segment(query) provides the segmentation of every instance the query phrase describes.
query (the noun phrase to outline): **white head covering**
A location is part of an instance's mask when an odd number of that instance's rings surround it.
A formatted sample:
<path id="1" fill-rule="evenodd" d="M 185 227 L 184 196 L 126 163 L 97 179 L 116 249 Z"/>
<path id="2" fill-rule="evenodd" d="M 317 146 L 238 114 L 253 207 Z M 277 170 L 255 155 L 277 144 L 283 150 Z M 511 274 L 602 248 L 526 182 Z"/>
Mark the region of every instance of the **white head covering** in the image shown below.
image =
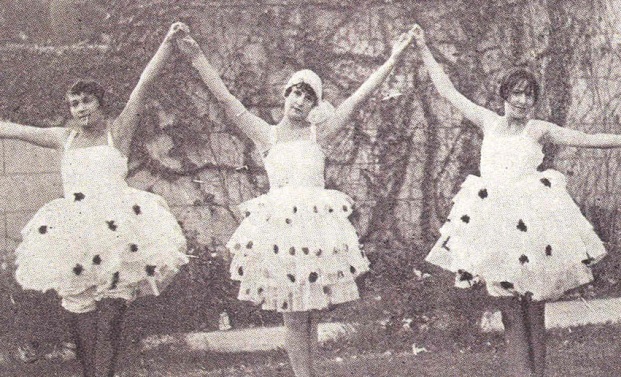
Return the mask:
<path id="1" fill-rule="evenodd" d="M 328 102 L 323 100 L 323 92 L 322 81 L 318 75 L 311 70 L 305 69 L 294 73 L 288 81 L 284 89 L 284 93 L 293 86 L 304 83 L 310 86 L 317 96 L 317 104 L 310 112 L 307 119 L 310 123 L 316 124 L 327 120 L 330 116 L 334 114 L 334 107 Z"/>

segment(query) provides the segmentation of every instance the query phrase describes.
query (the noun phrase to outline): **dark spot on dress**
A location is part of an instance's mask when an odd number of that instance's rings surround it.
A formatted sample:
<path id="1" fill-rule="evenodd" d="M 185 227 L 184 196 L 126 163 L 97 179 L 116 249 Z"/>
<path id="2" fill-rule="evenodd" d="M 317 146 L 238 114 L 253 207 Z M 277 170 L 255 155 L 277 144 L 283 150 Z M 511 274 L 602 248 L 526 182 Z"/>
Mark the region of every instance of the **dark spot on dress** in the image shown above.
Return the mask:
<path id="1" fill-rule="evenodd" d="M 138 245 L 136 244 L 131 244 L 130 247 L 130 251 L 133 252 L 137 252 L 138 250 Z"/>
<path id="2" fill-rule="evenodd" d="M 102 261 L 102 257 L 101 259 L 100 255 L 95 255 L 92 260 L 92 263 L 96 265 L 100 265 Z"/>
<path id="3" fill-rule="evenodd" d="M 79 192 L 73 194 L 74 197 L 74 201 L 78 201 L 78 202 L 83 200 L 84 198 L 85 200 L 85 195 L 83 193 Z"/>
<path id="4" fill-rule="evenodd" d="M 78 276 L 82 273 L 84 269 L 82 265 L 80 264 L 76 264 L 73 268 L 73 270 L 74 274 Z"/>
<path id="5" fill-rule="evenodd" d="M 552 254 L 552 249 L 551 245 L 547 245 L 545 249 L 545 255 L 547 256 L 551 256 Z"/>
<path id="6" fill-rule="evenodd" d="M 333 208 L 330 207 L 328 211 L 330 213 L 332 213 L 334 211 Z"/>
<path id="7" fill-rule="evenodd" d="M 364 251 L 359 252 L 361 253 L 361 257 L 364 258 L 366 258 L 366 255 Z"/>
<path id="8" fill-rule="evenodd" d="M 155 275 L 155 271 L 156 267 L 155 265 L 146 265 L 145 268 L 145 270 L 148 276 L 153 276 Z"/>
<path id="9" fill-rule="evenodd" d="M 355 267 L 354 266 L 350 266 L 350 270 L 351 274 L 356 274 L 357 271 Z"/>
<path id="10" fill-rule="evenodd" d="M 543 185 L 547 187 L 551 187 L 551 181 L 547 178 L 543 177 L 545 178 L 541 178 L 540 181 Z"/>
<path id="11" fill-rule="evenodd" d="M 109 229 L 113 231 L 116 231 L 118 227 L 115 223 L 114 220 L 109 220 L 111 221 L 106 221 L 106 223 Z"/>
<path id="12" fill-rule="evenodd" d="M 588 266 L 594 262 L 595 260 L 595 258 L 591 257 L 587 252 L 587 258 L 581 261 L 581 262 L 587 266 Z"/>
<path id="13" fill-rule="evenodd" d="M 527 227 L 525 223 L 520 219 L 516 227 L 519 230 L 523 232 L 527 232 Z"/>
<path id="14" fill-rule="evenodd" d="M 311 250 L 307 247 L 303 247 L 302 250 L 305 255 L 308 255 L 310 251 Z"/>
<path id="15" fill-rule="evenodd" d="M 467 224 L 468 222 L 469 224 L 470 219 L 471 218 L 467 215 L 463 215 L 461 218 L 462 221 Z"/>
<path id="16" fill-rule="evenodd" d="M 308 279 L 310 283 L 315 283 L 318 279 L 318 274 L 315 272 L 311 272 L 309 275 Z"/>
<path id="17" fill-rule="evenodd" d="M 323 251 L 320 247 L 319 250 L 318 248 L 316 252 L 315 253 L 317 257 L 318 255 L 318 257 L 322 255 Z"/>
<path id="18" fill-rule="evenodd" d="M 238 269 L 238 271 L 237 271 L 239 276 L 243 276 L 244 272 L 243 268 L 241 265 Z"/>
<path id="19" fill-rule="evenodd" d="M 253 241 L 249 241 L 246 245 L 247 250 L 248 249 L 251 249 L 253 246 Z"/>
<path id="20" fill-rule="evenodd" d="M 292 246 L 291 248 L 290 246 L 289 253 L 291 255 L 295 255 L 296 251 L 294 246 Z"/>
<path id="21" fill-rule="evenodd" d="M 43 225 L 39 227 L 38 230 L 40 234 L 46 234 L 48 229 L 49 228 L 45 225 Z"/>
<path id="22" fill-rule="evenodd" d="M 251 214 L 251 212 L 247 211 L 245 213 L 245 217 L 249 217 Z"/>
<path id="23" fill-rule="evenodd" d="M 236 243 L 234 246 L 235 251 L 236 250 L 240 250 L 241 249 L 241 245 L 240 243 Z"/>
<path id="24" fill-rule="evenodd" d="M 295 276 L 291 274 L 287 274 L 287 276 L 290 281 L 290 282 L 294 283 L 296 279 L 295 280 Z"/>
<path id="25" fill-rule="evenodd" d="M 120 274 L 117 270 L 112 276 L 112 281 L 110 285 L 109 289 L 116 289 L 120 280 Z"/>
<path id="26" fill-rule="evenodd" d="M 286 224 L 291 224 L 292 222 L 293 221 L 289 218 L 288 218 L 285 220 Z"/>
<path id="27" fill-rule="evenodd" d="M 523 254 L 519 257 L 518 261 L 519 259 L 520 264 L 524 265 L 524 264 L 529 262 L 529 258 L 525 255 Z"/>
<path id="28" fill-rule="evenodd" d="M 441 246 L 443 248 L 448 251 L 452 250 L 447 246 L 449 241 L 451 237 L 449 235 L 443 242 Z"/>
<path id="29" fill-rule="evenodd" d="M 510 282 L 506 281 L 502 281 L 498 284 L 500 284 L 501 288 L 509 290 L 514 288 L 514 284 Z"/>
<path id="30" fill-rule="evenodd" d="M 273 247 L 273 252 L 276 254 L 278 254 L 279 250 L 278 244 L 277 246 L 276 243 Z"/>
<path id="31" fill-rule="evenodd" d="M 143 212 L 141 212 L 141 208 L 138 204 L 134 204 L 132 207 L 133 212 L 137 215 L 139 215 Z"/>
<path id="32" fill-rule="evenodd" d="M 343 209 L 344 212 L 348 212 L 349 211 L 349 207 L 347 205 L 343 205 L 342 209 Z"/>
<path id="33" fill-rule="evenodd" d="M 345 275 L 343 271 L 338 271 L 337 274 L 337 278 L 344 278 Z"/>
<path id="34" fill-rule="evenodd" d="M 249 295 L 251 291 L 250 287 L 249 289 L 248 287 L 245 292 L 247 296 L 248 295 Z"/>
<path id="35" fill-rule="evenodd" d="M 339 252 L 339 248 L 335 247 L 333 250 L 333 254 L 338 254 Z"/>
<path id="36" fill-rule="evenodd" d="M 293 208 L 293 212 L 294 214 L 297 213 L 298 209 L 297 210 L 297 206 L 294 206 Z"/>
<path id="37" fill-rule="evenodd" d="M 282 306 L 281 306 L 283 310 L 287 310 L 288 308 L 288 304 L 287 302 L 283 302 Z"/>
<path id="38" fill-rule="evenodd" d="M 331 293 L 331 288 L 327 286 L 324 286 L 323 289 L 323 293 L 327 295 L 330 295 Z"/>
<path id="39" fill-rule="evenodd" d="M 315 206 L 313 206 L 313 211 L 314 213 L 318 213 L 318 208 L 315 204 Z"/>
<path id="40" fill-rule="evenodd" d="M 463 270 L 458 270 L 459 277 L 459 281 L 470 281 L 474 279 L 474 277 L 470 272 Z"/>
<path id="41" fill-rule="evenodd" d="M 488 197 L 488 193 L 487 189 L 482 189 L 478 192 L 478 196 L 482 199 L 484 199 Z"/>
<path id="42" fill-rule="evenodd" d="M 261 287 L 260 286 L 257 290 L 258 295 L 259 294 L 262 294 L 264 291 L 265 290 Z"/>

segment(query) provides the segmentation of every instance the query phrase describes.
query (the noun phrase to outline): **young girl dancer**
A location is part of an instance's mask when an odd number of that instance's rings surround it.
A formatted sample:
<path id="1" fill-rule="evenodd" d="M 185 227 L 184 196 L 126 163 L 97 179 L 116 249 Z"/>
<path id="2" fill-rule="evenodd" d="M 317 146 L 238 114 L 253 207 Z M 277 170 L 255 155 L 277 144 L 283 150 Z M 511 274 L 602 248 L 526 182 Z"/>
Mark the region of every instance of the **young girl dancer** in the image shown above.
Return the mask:
<path id="1" fill-rule="evenodd" d="M 489 295 L 504 297 L 501 301 L 508 360 L 514 365 L 509 370 L 517 376 L 544 376 L 546 354 L 544 312 L 545 301 L 557 299 L 570 289 L 588 283 L 593 279 L 590 266 L 602 258 L 606 253 L 601 241 L 566 191 L 564 176 L 556 170 L 536 171 L 543 159 L 542 144 L 546 142 L 577 147 L 604 148 L 621 147 L 621 136 L 605 134 L 590 135 L 530 117 L 539 94 L 539 84 L 531 73 L 522 69 L 513 70 L 503 78 L 500 87 L 500 94 L 504 101 L 504 117 L 471 102 L 458 92 L 426 46 L 423 29 L 415 26 L 415 38 L 433 83 L 440 93 L 483 131 L 484 137 L 481 151 L 480 176 L 468 176 L 461 189 L 453 200 L 454 204 L 446 222 L 440 230 L 441 237 L 427 257 L 427 261 L 456 273 L 456 286 L 469 287 L 479 282 L 486 284 Z"/>
<path id="2" fill-rule="evenodd" d="M 284 87 L 284 118 L 274 127 L 252 114 L 228 90 L 195 41 L 189 36 L 177 41 L 180 48 L 189 58 L 212 93 L 224 107 L 229 117 L 251 139 L 262 153 L 270 184 L 270 192 L 240 205 L 245 218 L 227 244 L 233 255 L 230 271 L 233 279 L 241 281 L 239 299 L 261 304 L 264 310 L 282 311 L 286 328 L 286 347 L 295 375 L 299 377 L 314 376 L 313 353 L 317 340 L 317 327 L 311 311 L 324 309 L 331 305 L 359 299 L 355 278 L 368 270 L 368 259 L 360 249 L 355 229 L 347 219 L 352 210 L 352 199 L 338 191 L 324 189 L 324 156 L 321 145 L 326 145 L 337 131 L 348 124 L 356 110 L 387 77 L 412 39 L 412 33 L 402 35 L 393 47 L 391 56 L 356 92 L 334 110 L 324 102 L 321 79 L 309 69 L 296 72 Z"/>
<path id="3" fill-rule="evenodd" d="M 73 119 L 71 128 L 37 128 L 0 121 L 0 137 L 21 140 L 44 147 L 64 150 L 61 167 L 64 197 L 50 202 L 40 209 L 22 231 L 23 241 L 16 250 L 16 278 L 23 288 L 44 291 L 55 290 L 62 299 L 62 306 L 71 313 L 78 354 L 85 376 L 113 376 L 120 343 L 121 322 L 128 303 L 141 294 L 157 294 L 187 260 L 185 253 L 186 241 L 178 224 L 161 196 L 131 188 L 126 184 L 127 162 L 133 133 L 144 107 L 147 91 L 173 49 L 172 40 L 185 25 L 174 24 L 156 53 L 145 69 L 120 116 L 113 120 L 107 119 L 104 110 L 104 89 L 95 81 L 79 81 L 68 90 L 67 98 Z"/>

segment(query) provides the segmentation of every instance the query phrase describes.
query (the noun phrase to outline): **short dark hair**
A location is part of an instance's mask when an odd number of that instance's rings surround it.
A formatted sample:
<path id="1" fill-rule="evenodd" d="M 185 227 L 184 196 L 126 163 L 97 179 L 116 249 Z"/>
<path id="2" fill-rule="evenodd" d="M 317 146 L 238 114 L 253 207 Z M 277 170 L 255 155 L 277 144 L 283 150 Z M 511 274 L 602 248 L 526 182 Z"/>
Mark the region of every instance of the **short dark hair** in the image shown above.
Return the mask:
<path id="1" fill-rule="evenodd" d="M 310 97 L 312 98 L 314 106 L 315 105 L 316 105 L 318 101 L 318 97 L 316 93 L 312 87 L 308 84 L 304 82 L 300 82 L 302 83 L 295 84 L 287 88 L 284 93 L 285 97 L 289 96 L 293 88 L 297 88 L 304 92 Z"/>
<path id="2" fill-rule="evenodd" d="M 538 100 L 540 89 L 539 83 L 534 74 L 525 68 L 514 68 L 505 74 L 501 80 L 501 84 L 499 90 L 500 95 L 503 100 L 507 100 L 512 90 L 526 80 L 527 85 L 526 91 L 533 95 L 535 101 Z"/>
<path id="3" fill-rule="evenodd" d="M 83 93 L 93 95 L 98 101 L 100 106 L 104 105 L 105 90 L 102 85 L 98 82 L 94 80 L 86 80 L 80 79 L 71 86 L 67 91 L 67 95 L 79 95 Z"/>

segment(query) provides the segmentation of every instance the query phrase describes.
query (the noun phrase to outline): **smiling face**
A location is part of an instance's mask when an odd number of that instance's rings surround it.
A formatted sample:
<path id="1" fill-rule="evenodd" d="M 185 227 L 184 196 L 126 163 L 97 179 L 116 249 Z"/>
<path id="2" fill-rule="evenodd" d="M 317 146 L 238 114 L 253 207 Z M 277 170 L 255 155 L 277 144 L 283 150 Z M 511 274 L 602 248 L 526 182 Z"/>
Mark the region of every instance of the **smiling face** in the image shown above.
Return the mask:
<path id="1" fill-rule="evenodd" d="M 85 92 L 77 94 L 68 93 L 67 98 L 71 114 L 76 121 L 83 127 L 92 127 L 101 124 L 105 121 L 105 117 L 98 99 L 95 95 Z"/>
<path id="2" fill-rule="evenodd" d="M 528 117 L 534 106 L 535 102 L 535 97 L 529 82 L 525 80 L 523 80 L 513 87 L 508 94 L 507 98 L 505 100 L 505 116 L 516 119 L 524 119 Z"/>
<path id="3" fill-rule="evenodd" d="M 298 84 L 291 87 L 286 91 L 285 96 L 284 115 L 294 121 L 305 121 L 307 118 L 310 112 L 317 103 L 317 97 L 312 90 L 312 88 L 307 88 L 308 84 Z"/>
<path id="4" fill-rule="evenodd" d="M 519 68 L 511 71 L 502 79 L 500 90 L 500 95 L 504 100 L 505 114 L 508 118 L 519 119 L 524 119 L 530 116 L 539 95 L 539 85 L 534 75 L 526 69 Z"/>

